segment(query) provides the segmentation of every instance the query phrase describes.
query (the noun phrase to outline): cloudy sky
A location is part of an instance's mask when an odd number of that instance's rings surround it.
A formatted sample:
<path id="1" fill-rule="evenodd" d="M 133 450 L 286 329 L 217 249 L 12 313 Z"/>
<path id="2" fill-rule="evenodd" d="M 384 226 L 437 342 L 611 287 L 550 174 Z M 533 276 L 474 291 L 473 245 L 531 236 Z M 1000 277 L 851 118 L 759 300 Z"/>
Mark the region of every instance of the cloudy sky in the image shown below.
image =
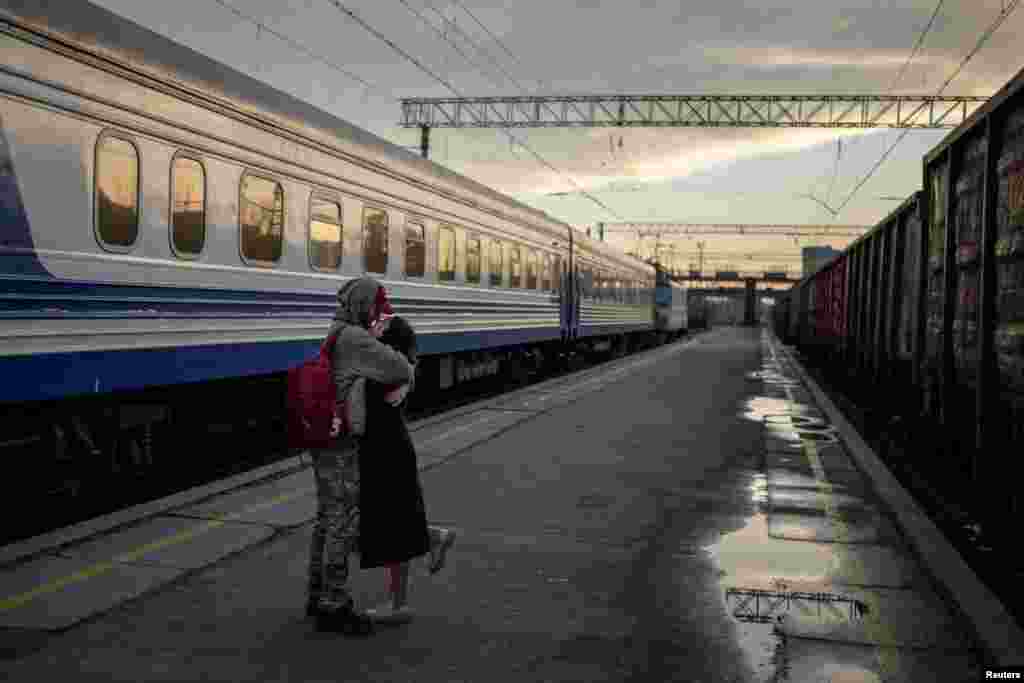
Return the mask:
<path id="1" fill-rule="evenodd" d="M 878 94 L 934 94 L 997 16 L 1006 0 L 946 0 L 915 59 L 894 84 L 938 0 L 790 0 L 648 0 L 642 3 L 570 0 L 260 0 L 93 0 L 97 4 L 396 143 L 416 146 L 419 132 L 398 127 L 400 98 L 448 96 L 452 93 L 338 9 L 346 7 L 465 96 L 536 94 Z M 944 131 L 912 131 L 837 217 L 803 195 L 811 194 L 839 206 L 901 131 L 841 131 L 829 129 L 524 129 L 513 133 L 563 173 L 554 173 L 514 146 L 499 129 L 432 131 L 432 159 L 577 226 L 616 219 L 582 196 L 546 196 L 576 189 L 568 176 L 627 220 L 731 223 L 874 224 L 898 204 L 883 197 L 905 197 L 920 187 L 921 157 L 945 135 Z M 951 95 L 991 95 L 1024 67 L 1016 39 L 1024 24 L 1024 11 L 1017 11 L 1002 26 L 946 90 Z M 767 265 L 781 265 L 798 255 L 800 246 L 829 242 L 819 239 L 707 238 L 707 253 L 767 255 Z M 695 239 L 678 243 L 683 268 L 695 252 Z M 287 37 L 301 49 L 258 27 L 240 13 Z"/>

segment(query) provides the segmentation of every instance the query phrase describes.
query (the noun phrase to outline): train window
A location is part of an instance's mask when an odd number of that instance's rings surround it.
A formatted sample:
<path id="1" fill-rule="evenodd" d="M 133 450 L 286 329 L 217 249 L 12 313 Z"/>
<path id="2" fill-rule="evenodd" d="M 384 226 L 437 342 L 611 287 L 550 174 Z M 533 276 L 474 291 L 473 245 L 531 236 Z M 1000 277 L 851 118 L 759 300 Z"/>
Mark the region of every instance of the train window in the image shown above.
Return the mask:
<path id="1" fill-rule="evenodd" d="M 467 237 L 466 248 L 466 281 L 470 283 L 479 283 L 481 278 L 481 241 L 479 237 L 471 235 Z"/>
<path id="2" fill-rule="evenodd" d="M 489 266 L 490 272 L 490 282 L 491 286 L 501 286 L 503 278 L 503 271 L 502 246 L 501 242 L 493 241 L 490 246 L 490 262 Z"/>
<path id="3" fill-rule="evenodd" d="M 365 207 L 363 213 L 363 248 L 364 268 L 366 272 L 383 274 L 387 273 L 388 259 L 388 214 L 383 210 L 369 207 Z"/>
<path id="4" fill-rule="evenodd" d="M 283 247 L 284 199 L 283 190 L 279 182 L 247 174 L 242 177 L 240 188 L 240 234 L 242 255 L 244 259 L 256 262 L 273 263 L 280 260 Z"/>
<path id="5" fill-rule="evenodd" d="M 205 175 L 203 167 L 197 160 L 185 157 L 176 157 L 172 163 L 171 243 L 174 251 L 179 257 L 194 257 L 202 252 L 205 241 Z"/>
<path id="6" fill-rule="evenodd" d="M 423 277 L 425 272 L 425 230 L 422 224 L 415 223 L 407 223 L 405 227 L 405 275 L 413 277 Z"/>
<path id="7" fill-rule="evenodd" d="M 310 202 L 309 245 L 309 254 L 311 266 L 316 269 L 335 270 L 340 267 L 342 256 L 342 238 L 341 207 L 338 202 L 327 199 L 319 198 L 313 195 Z"/>
<path id="8" fill-rule="evenodd" d="M 127 248 L 135 244 L 138 235 L 139 223 L 139 158 L 135 145 L 126 139 L 110 136 L 102 136 L 97 143 L 95 179 L 95 222 L 97 237 L 103 246 Z"/>
<path id="9" fill-rule="evenodd" d="M 551 288 L 551 272 L 552 262 L 550 254 L 545 253 L 542 258 L 541 283 L 540 287 L 542 291 L 549 291 Z"/>
<path id="10" fill-rule="evenodd" d="M 453 228 L 445 226 L 439 227 L 438 240 L 438 279 L 442 281 L 451 281 L 455 279 L 456 258 L 456 247 L 455 232 Z"/>
<path id="11" fill-rule="evenodd" d="M 526 278 L 526 288 L 532 290 L 537 289 L 538 274 L 537 271 L 538 266 L 537 259 L 537 252 L 531 249 L 527 251 Z"/>
<path id="12" fill-rule="evenodd" d="M 522 286 L 521 258 L 521 250 L 519 246 L 513 245 L 510 248 L 510 287 L 519 288 Z"/>

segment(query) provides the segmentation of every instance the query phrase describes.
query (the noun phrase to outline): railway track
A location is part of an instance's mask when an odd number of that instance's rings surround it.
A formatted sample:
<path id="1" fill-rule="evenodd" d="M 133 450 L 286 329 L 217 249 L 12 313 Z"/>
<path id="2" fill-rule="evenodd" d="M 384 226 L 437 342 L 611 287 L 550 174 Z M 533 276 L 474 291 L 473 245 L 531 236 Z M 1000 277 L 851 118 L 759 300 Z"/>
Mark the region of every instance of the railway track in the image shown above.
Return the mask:
<path id="1" fill-rule="evenodd" d="M 0 455 L 8 462 L 28 463 L 20 477 L 8 479 L 12 488 L 36 501 L 31 515 L 19 514 L 10 508 L 0 544 L 15 542 L 263 467 L 290 458 L 285 437 L 284 378 L 283 374 L 210 384 L 191 394 L 176 396 L 180 388 L 137 394 L 112 410 L 110 406 L 18 406 L 4 420 L 5 439 L 0 440 Z M 549 379 L 571 375 L 612 360 L 617 354 L 597 354 L 589 356 L 573 355 L 552 366 L 512 360 L 496 375 L 462 381 L 443 391 L 423 385 L 411 394 L 406 418 L 413 423 Z"/>

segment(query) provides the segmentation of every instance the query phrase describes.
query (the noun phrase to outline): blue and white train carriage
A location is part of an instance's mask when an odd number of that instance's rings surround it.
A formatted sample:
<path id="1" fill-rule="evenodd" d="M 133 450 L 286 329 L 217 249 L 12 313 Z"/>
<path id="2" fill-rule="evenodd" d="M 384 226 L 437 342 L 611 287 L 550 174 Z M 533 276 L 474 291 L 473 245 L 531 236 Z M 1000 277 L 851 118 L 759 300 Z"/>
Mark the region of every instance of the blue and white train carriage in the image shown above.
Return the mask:
<path id="1" fill-rule="evenodd" d="M 566 350 L 625 348 L 654 334 L 654 268 L 575 232 L 566 225 L 87 2 L 0 1 L 0 283 L 0 373 L 0 404 L 27 406 L 89 442 L 89 416 L 102 413 L 122 426 L 146 424 L 209 400 L 208 387 L 246 378 L 275 376 L 315 354 L 333 312 L 335 292 L 347 278 L 370 272 L 386 284 L 396 310 L 416 325 L 425 361 L 421 386 L 443 388 L 468 378 L 502 372 L 502 361 L 528 355 L 549 358 Z M 277 410 L 281 381 L 259 400 Z"/>

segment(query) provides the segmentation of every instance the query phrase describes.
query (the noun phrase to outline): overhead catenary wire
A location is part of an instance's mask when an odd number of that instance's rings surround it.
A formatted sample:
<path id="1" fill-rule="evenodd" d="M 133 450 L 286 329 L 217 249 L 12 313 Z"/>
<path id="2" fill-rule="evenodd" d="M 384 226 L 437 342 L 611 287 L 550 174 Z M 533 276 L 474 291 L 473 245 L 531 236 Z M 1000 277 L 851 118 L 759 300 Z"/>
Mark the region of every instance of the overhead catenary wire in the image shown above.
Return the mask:
<path id="1" fill-rule="evenodd" d="M 294 39 L 268 26 L 259 20 L 244 13 L 225 0 L 212 0 L 217 4 L 223 7 L 243 20 L 253 24 L 260 30 L 269 33 L 306 56 L 329 67 L 330 68 L 363 85 L 366 90 L 393 98 L 392 94 L 377 86 L 335 63 L 331 60 L 310 50 Z"/>
<path id="2" fill-rule="evenodd" d="M 494 57 L 453 21 L 449 19 L 428 0 L 424 0 L 425 6 L 429 8 L 448 26 L 463 36 L 480 53 L 486 56 L 490 62 L 496 65 L 503 75 L 521 91 L 525 94 L 529 94 L 529 90 L 505 69 Z M 471 65 L 484 74 L 485 70 L 468 57 L 463 51 L 448 38 L 445 31 L 440 31 L 435 27 L 419 12 L 412 8 L 406 0 L 399 0 L 405 7 L 422 21 L 433 29 L 440 37 L 451 45 Z M 522 64 L 501 41 L 474 15 L 463 5 L 455 3 L 461 8 L 493 39 L 501 44 L 502 48 L 520 65 Z M 612 136 L 609 137 L 611 159 L 613 163 L 617 161 Z M 623 141 L 620 135 L 618 144 L 619 150 L 623 149 Z M 514 144 L 510 139 L 510 148 L 514 151 Z M 606 166 L 607 162 L 602 162 L 602 166 Z"/>
<path id="3" fill-rule="evenodd" d="M 966 65 L 980 50 L 988 40 L 1016 8 L 1022 0 L 1009 0 L 994 21 L 979 38 L 975 45 L 961 61 L 953 73 L 949 76 L 938 90 L 935 95 L 939 97 L 960 73 Z M 859 181 L 851 192 L 836 210 L 836 215 L 843 210 L 866 182 L 871 178 L 889 156 L 898 144 L 904 139 L 911 129 L 905 129 L 892 145 L 884 152 L 881 158 L 877 161 L 863 178 Z"/>
<path id="4" fill-rule="evenodd" d="M 349 17 L 367 31 L 386 44 L 434 80 L 450 91 L 457 97 L 464 97 L 460 92 L 443 78 L 437 75 L 415 58 L 402 49 L 338 0 L 328 0 L 335 8 Z M 527 151 L 540 163 L 554 172 L 566 178 L 570 183 L 576 187 L 581 195 L 587 198 L 618 219 L 623 220 L 618 214 L 598 199 L 582 189 L 576 181 L 552 165 L 531 148 L 507 131 L 502 130 L 505 134 L 521 147 Z"/>
<path id="5" fill-rule="evenodd" d="M 926 25 L 919 34 L 911 51 L 901 67 L 897 75 L 887 90 L 886 94 L 890 94 L 902 78 L 922 46 L 926 37 L 932 28 L 945 0 L 938 0 L 936 5 Z M 841 138 L 837 141 L 839 145 L 832 178 L 827 195 L 823 201 L 814 196 L 812 192 L 805 195 L 818 203 L 835 217 L 839 210 L 833 209 L 829 203 L 839 173 L 841 149 Z M 851 149 L 857 146 L 858 139 L 854 139 Z"/>
<path id="6" fill-rule="evenodd" d="M 903 65 L 888 90 L 889 94 L 894 89 L 917 54 L 923 44 L 925 38 L 930 31 L 938 15 L 945 0 L 939 0 L 928 22 L 925 27 L 919 35 L 915 44 Z"/>
<path id="7" fill-rule="evenodd" d="M 464 30 L 453 21 L 448 19 L 435 5 L 427 0 L 425 0 L 425 5 L 433 11 L 446 25 L 451 27 L 455 31 L 461 34 L 479 53 L 483 55 L 500 70 L 503 76 L 522 90 L 526 90 L 517 79 L 508 72 L 495 57 L 494 57 L 478 43 Z"/>
<path id="8" fill-rule="evenodd" d="M 482 72 L 485 70 L 471 58 L 455 43 L 450 39 L 443 32 L 439 30 L 419 11 L 410 5 L 407 0 L 398 0 L 405 8 L 433 30 L 473 67 Z"/>
<path id="9" fill-rule="evenodd" d="M 521 67 L 525 67 L 522 63 L 511 50 L 507 47 L 503 41 L 499 38 L 459 0 L 452 0 L 452 3 L 464 11 L 478 25 L 487 33 L 489 37 L 495 41 L 515 63 Z M 542 85 L 542 81 L 537 81 L 538 85 Z"/>

